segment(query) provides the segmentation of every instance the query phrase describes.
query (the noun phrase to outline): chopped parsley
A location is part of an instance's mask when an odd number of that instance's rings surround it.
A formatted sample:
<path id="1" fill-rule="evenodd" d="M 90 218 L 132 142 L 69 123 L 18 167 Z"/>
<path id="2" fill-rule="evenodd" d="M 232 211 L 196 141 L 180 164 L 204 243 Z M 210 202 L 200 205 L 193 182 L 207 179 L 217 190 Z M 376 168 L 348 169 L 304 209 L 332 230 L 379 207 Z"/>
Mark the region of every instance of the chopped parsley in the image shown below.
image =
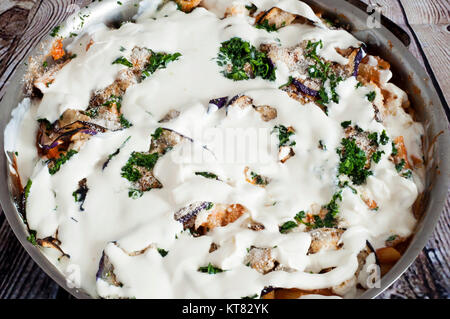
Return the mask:
<path id="1" fill-rule="evenodd" d="M 199 267 L 198 270 L 200 272 L 211 274 L 215 274 L 223 272 L 224 270 L 221 269 L 212 265 L 210 262 L 208 265 L 209 266 Z"/>
<path id="2" fill-rule="evenodd" d="M 368 139 L 370 140 L 370 144 L 378 147 L 379 143 L 378 142 L 378 134 L 377 132 L 373 132 L 368 134 Z"/>
<path id="3" fill-rule="evenodd" d="M 146 153 L 133 152 L 127 162 L 125 166 L 122 167 L 121 172 L 121 176 L 132 182 L 138 181 L 142 176 L 141 172 L 135 167 L 142 167 L 148 170 L 153 169 L 159 157 L 157 153 L 146 154 Z"/>
<path id="4" fill-rule="evenodd" d="M 276 125 L 272 131 L 272 133 L 276 133 L 278 130 L 279 146 L 279 147 L 284 146 L 292 146 L 296 145 L 296 141 L 290 141 L 290 137 L 296 133 L 292 127 L 287 128 L 283 125 Z"/>
<path id="5" fill-rule="evenodd" d="M 299 227 L 298 226 L 298 224 L 294 221 L 288 221 L 279 227 L 279 232 L 283 234 L 287 233 L 287 232 L 293 228 Z"/>
<path id="6" fill-rule="evenodd" d="M 170 252 L 168 251 L 167 251 L 161 248 L 157 248 L 158 253 L 163 257 L 164 257 Z"/>
<path id="7" fill-rule="evenodd" d="M 50 36 L 55 37 L 57 37 L 59 32 L 61 28 L 60 26 L 57 26 L 53 28 L 50 34 Z"/>
<path id="8" fill-rule="evenodd" d="M 116 60 L 111 63 L 114 64 L 121 64 L 125 66 L 130 67 L 130 68 L 133 67 L 133 64 L 124 57 L 123 56 L 116 59 Z"/>
<path id="9" fill-rule="evenodd" d="M 319 95 L 320 99 L 317 102 L 324 105 L 330 103 L 330 97 L 325 88 L 325 83 L 329 80 L 331 95 L 331 101 L 339 104 L 339 96 L 336 91 L 336 88 L 339 82 L 343 81 L 342 77 L 338 76 L 332 71 L 330 62 L 325 63 L 321 60 L 317 54 L 318 47 L 323 48 L 323 43 L 321 39 L 320 41 L 314 42 L 308 41 L 306 48 L 307 52 L 305 56 L 315 61 L 317 63 L 308 67 L 308 73 L 311 78 L 316 78 L 321 80 L 322 86 L 319 91 Z"/>
<path id="10" fill-rule="evenodd" d="M 412 171 L 408 169 L 409 170 L 406 170 L 403 174 L 402 172 L 402 177 L 407 178 L 411 178 L 412 176 Z"/>
<path id="11" fill-rule="evenodd" d="M 61 154 L 61 155 L 58 159 L 54 160 L 49 160 L 45 163 L 48 163 L 46 164 L 53 163 L 53 165 L 48 167 L 49 173 L 52 175 L 59 171 L 60 167 L 65 163 L 74 155 L 78 153 L 78 152 L 74 150 L 70 150 L 65 154 Z"/>
<path id="12" fill-rule="evenodd" d="M 379 163 L 379 162 L 381 159 L 382 154 L 386 154 L 385 153 L 384 151 L 378 151 L 374 153 L 373 152 L 372 159 L 375 163 Z"/>
<path id="13" fill-rule="evenodd" d="M 398 172 L 400 173 L 403 169 L 406 164 L 405 160 L 403 158 L 399 163 L 395 165 L 395 167 L 397 171 Z"/>
<path id="14" fill-rule="evenodd" d="M 318 228 L 325 227 L 331 228 L 336 226 L 336 218 L 339 212 L 339 207 L 337 203 L 338 200 L 342 201 L 342 190 L 340 190 L 334 194 L 332 198 L 328 204 L 323 207 L 329 211 L 326 215 L 323 220 L 317 215 L 314 216 L 315 220 L 315 223 L 314 228 Z"/>
<path id="15" fill-rule="evenodd" d="M 376 96 L 376 92 L 375 91 L 371 91 L 371 92 L 366 95 L 366 96 L 370 102 L 373 102 L 374 101 Z"/>
<path id="16" fill-rule="evenodd" d="M 121 107 L 122 97 L 120 96 L 111 95 L 108 100 L 104 103 L 103 102 L 103 106 L 106 106 L 110 108 L 115 104 L 118 111 L 120 111 Z"/>
<path id="17" fill-rule="evenodd" d="M 306 222 L 302 219 L 306 218 L 306 214 L 305 211 L 301 211 L 296 214 L 293 221 L 288 221 L 283 224 L 279 228 L 280 233 L 286 233 L 292 229 L 297 227 L 301 224 L 313 229 L 326 227 L 328 228 L 332 228 L 336 227 L 337 222 L 336 218 L 339 212 L 339 207 L 337 203 L 338 199 L 342 201 L 342 190 L 335 193 L 329 203 L 323 206 L 328 212 L 323 219 L 318 215 L 313 215 L 314 221 L 313 223 Z"/>
<path id="18" fill-rule="evenodd" d="M 207 178 L 211 179 L 215 179 L 218 180 L 218 176 L 215 174 L 208 172 L 195 172 L 195 175 L 201 176 Z"/>
<path id="19" fill-rule="evenodd" d="M 391 242 L 389 241 L 394 241 L 398 236 L 399 235 L 390 235 L 392 236 L 388 237 L 386 241 Z"/>
<path id="20" fill-rule="evenodd" d="M 34 230 L 30 230 L 29 232 L 29 236 L 27 238 L 28 241 L 35 246 L 37 246 L 36 233 L 36 231 Z"/>
<path id="21" fill-rule="evenodd" d="M 152 135 L 151 133 L 151 137 L 155 140 L 159 139 L 163 132 L 163 128 L 159 127 L 159 129 L 158 127 Z"/>
<path id="22" fill-rule="evenodd" d="M 250 78 L 248 74 L 251 73 L 252 78 L 259 76 L 264 79 L 272 81 L 276 80 L 275 68 L 270 60 L 265 53 L 258 51 L 254 46 L 238 37 L 234 37 L 229 40 L 222 43 L 217 58 L 217 64 L 226 69 L 221 73 L 227 78 L 235 81 L 246 80 Z"/>
<path id="23" fill-rule="evenodd" d="M 341 125 L 344 129 L 350 126 L 351 125 L 351 121 L 343 121 L 345 122 L 341 122 Z"/>
<path id="24" fill-rule="evenodd" d="M 32 180 L 30 179 L 28 179 L 27 183 L 24 189 L 24 197 L 25 201 L 26 201 L 29 195 L 30 190 L 32 185 Z"/>
<path id="25" fill-rule="evenodd" d="M 119 119 L 120 121 L 121 126 L 124 128 L 128 128 L 132 126 L 132 124 L 122 115 L 124 114 L 121 114 Z"/>
<path id="26" fill-rule="evenodd" d="M 388 143 L 389 139 L 389 138 L 385 130 L 383 130 L 380 136 L 380 142 L 382 145 L 386 145 Z"/>
<path id="27" fill-rule="evenodd" d="M 261 23 L 256 24 L 255 27 L 259 29 L 264 29 L 269 32 L 273 32 L 278 30 L 277 29 L 276 24 L 269 24 L 269 21 L 267 19 L 263 19 L 265 20 Z"/>
<path id="28" fill-rule="evenodd" d="M 178 60 L 178 58 L 182 55 L 179 53 L 170 54 L 160 53 L 156 53 L 150 50 L 151 54 L 151 55 L 147 65 L 143 71 L 142 74 L 142 79 L 145 79 L 155 72 L 157 70 L 166 68 L 169 63 Z"/>
<path id="29" fill-rule="evenodd" d="M 45 69 L 46 68 L 48 67 L 48 62 L 46 61 L 44 61 L 42 65 Z"/>
<path id="30" fill-rule="evenodd" d="M 392 142 L 392 150 L 391 155 L 393 156 L 397 156 L 398 154 L 398 148 L 397 150 L 396 146 L 394 142 Z"/>
<path id="31" fill-rule="evenodd" d="M 143 195 L 143 191 L 136 189 L 129 189 L 128 196 L 133 199 L 137 199 L 139 198 Z"/>
<path id="32" fill-rule="evenodd" d="M 359 148 L 356 143 L 355 139 L 351 138 L 343 138 L 341 141 L 342 148 L 338 148 L 337 152 L 340 158 L 339 170 L 339 174 L 344 174 L 348 176 L 352 181 L 355 185 L 359 185 L 364 184 L 368 176 L 372 175 L 371 171 L 365 168 L 366 163 L 367 159 L 364 151 Z"/>
<path id="33" fill-rule="evenodd" d="M 251 173 L 250 171 L 250 175 L 251 177 L 253 182 L 257 185 L 267 185 L 268 183 L 268 182 L 267 178 L 263 177 L 260 175 L 252 171 Z"/>

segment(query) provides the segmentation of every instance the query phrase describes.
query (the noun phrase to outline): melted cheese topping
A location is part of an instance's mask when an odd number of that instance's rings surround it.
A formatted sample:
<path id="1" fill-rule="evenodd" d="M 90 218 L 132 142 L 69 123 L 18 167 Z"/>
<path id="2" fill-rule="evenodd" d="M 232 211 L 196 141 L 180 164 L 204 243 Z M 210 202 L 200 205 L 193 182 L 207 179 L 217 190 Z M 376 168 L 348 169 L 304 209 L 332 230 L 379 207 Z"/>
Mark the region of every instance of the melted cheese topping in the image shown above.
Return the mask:
<path id="1" fill-rule="evenodd" d="M 301 211 L 315 212 L 328 203 L 337 189 L 338 148 L 345 133 L 340 122 L 350 121 L 366 131 L 381 133 L 384 129 L 390 137 L 403 136 L 409 156 L 422 157 L 420 138 L 424 129 L 402 109 L 401 101 L 407 99 L 406 94 L 389 82 L 391 71 L 384 71 L 383 87 L 400 97 L 389 105 L 390 111 L 383 122 L 376 122 L 373 103 L 384 109 L 382 94 L 378 87 L 368 85 L 356 89 L 357 79 L 352 76 L 338 84 L 339 103 L 330 102 L 327 116 L 316 103 L 300 103 L 278 88 L 292 75 L 286 65 L 277 64 L 276 82 L 259 78 L 242 81 L 233 81 L 224 77 L 216 60 L 221 43 L 237 36 L 257 47 L 264 42 L 290 48 L 305 40 L 324 42 L 317 55 L 329 61 L 345 64 L 349 61 L 336 52 L 336 48 L 360 47 L 361 43 L 346 31 L 328 29 L 303 2 L 291 0 L 264 0 L 252 1 L 261 11 L 276 7 L 306 17 L 317 25 L 292 24 L 273 32 L 255 28 L 252 19 L 244 14 L 222 18 L 231 1 L 205 0 L 202 6 L 188 14 L 178 11 L 172 2 L 155 12 L 156 5 L 143 6 L 135 23 L 126 23 L 114 31 L 101 25 L 75 40 L 68 49 L 78 55 L 58 72 L 52 84 L 42 89 L 43 99 L 37 102 L 25 100 L 14 114 L 15 129 L 21 133 L 7 147 L 19 153 L 18 164 L 23 183 L 29 177 L 33 181 L 26 205 L 29 228 L 36 231 L 37 239 L 57 235 L 61 249 L 71 257 L 58 258 L 61 254 L 53 248 L 41 248 L 66 276 L 76 267 L 80 286 L 93 296 L 141 298 L 237 298 L 258 294 L 267 286 L 308 290 L 334 287 L 353 279 L 358 268 L 358 253 L 370 242 L 375 248 L 384 247 L 386 238 L 393 234 L 406 237 L 412 233 L 416 223 L 411 207 L 422 189 L 423 172 L 418 168 L 409 179 L 401 176 L 388 156 L 391 152 L 391 142 L 379 148 L 386 153 L 377 164 L 372 163 L 373 174 L 354 192 L 348 187 L 343 189 L 339 209 L 339 227 L 345 230 L 339 241 L 341 249 L 325 249 L 315 254 L 308 253 L 313 238 L 304 225 L 281 234 L 278 228 Z M 94 91 L 109 86 L 126 66 L 111 63 L 120 56 L 128 57 L 135 46 L 150 48 L 155 52 L 182 53 L 181 57 L 128 89 L 123 97 L 121 111 L 134 126 L 123 130 L 106 132 L 90 138 L 71 159 L 53 176 L 35 152 L 36 120 L 42 118 L 54 122 L 67 109 L 85 110 Z M 189 137 L 159 159 L 153 173 L 164 187 L 146 192 L 138 199 L 129 198 L 130 182 L 121 176 L 121 170 L 133 151 L 148 152 L 152 133 L 161 126 Z M 194 237 L 173 217 L 176 211 L 193 203 L 205 201 L 227 205 L 239 203 L 247 209 L 239 219 L 223 227 L 216 227 L 204 236 Z M 277 110 L 277 117 L 267 122 L 252 108 L 231 107 L 218 109 L 207 102 L 213 98 L 243 94 L 253 99 L 253 105 L 268 105 Z M 284 269 L 263 274 L 245 264 L 248 249 L 252 247 L 271 248 L 271 255 Z M 283 163 L 279 160 L 278 137 L 271 132 L 277 124 L 295 129 L 293 150 L 296 154 Z M 104 278 L 96 278 L 102 253 L 107 256 L 119 285 L 114 285 Z M 82 210 L 72 195 L 83 178 L 87 178 L 88 192 Z M 243 173 L 246 167 L 270 180 L 265 187 L 249 183 Z M 157 122 L 172 109 L 179 111 L 180 116 L 166 123 Z M 363 200 L 362 194 L 368 195 L 378 204 L 378 211 L 371 210 Z M 254 231 L 244 226 L 249 219 L 264 225 L 264 230 Z M 210 264 L 225 271 L 215 274 L 197 271 Z M 210 179 L 194 174 L 199 171 L 215 173 L 220 180 Z M 104 170 L 104 161 L 121 146 L 130 137 Z M 356 282 L 341 296 L 355 296 Z M 204 212 L 197 216 L 197 225 L 208 219 L 208 214 Z M 366 95 L 375 90 L 378 94 L 374 102 L 369 102 Z M 169 253 L 163 258 L 156 247 Z M 84 49 L 91 38 L 93 43 L 89 50 Z M 212 242 L 219 248 L 209 253 Z M 232 1 L 234 6 L 248 1 Z M 332 271 L 318 273 L 332 266 Z M 326 145 L 326 149 L 318 148 L 319 143 Z"/>

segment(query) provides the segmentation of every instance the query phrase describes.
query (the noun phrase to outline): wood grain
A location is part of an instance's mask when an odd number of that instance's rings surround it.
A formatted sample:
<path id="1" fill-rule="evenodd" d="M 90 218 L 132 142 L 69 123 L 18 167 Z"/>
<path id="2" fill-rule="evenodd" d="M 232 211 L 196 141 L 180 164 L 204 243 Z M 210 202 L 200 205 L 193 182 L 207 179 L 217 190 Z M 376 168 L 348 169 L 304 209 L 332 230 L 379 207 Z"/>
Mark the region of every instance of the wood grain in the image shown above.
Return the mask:
<path id="1" fill-rule="evenodd" d="M 377 3 L 382 6 L 382 12 L 406 31 L 411 37 L 412 41 L 409 49 L 424 67 L 429 67 L 430 76 L 435 76 L 447 101 L 449 100 L 450 84 L 448 75 L 450 64 L 449 49 L 450 41 L 448 29 L 449 22 L 449 0 L 363 0 L 367 3 Z M 65 20 L 70 13 L 67 9 L 70 4 L 86 5 L 91 1 L 85 0 L 0 0 L 0 101 L 3 96 L 10 78 L 20 62 L 41 39 L 56 25 Z M 412 266 L 402 276 L 378 298 L 449 298 L 450 258 L 449 252 L 450 238 L 450 196 L 433 235 Z M 0 298 L 59 298 L 66 299 L 71 297 L 42 271 L 27 254 L 15 237 L 2 211 L 0 217 Z"/>

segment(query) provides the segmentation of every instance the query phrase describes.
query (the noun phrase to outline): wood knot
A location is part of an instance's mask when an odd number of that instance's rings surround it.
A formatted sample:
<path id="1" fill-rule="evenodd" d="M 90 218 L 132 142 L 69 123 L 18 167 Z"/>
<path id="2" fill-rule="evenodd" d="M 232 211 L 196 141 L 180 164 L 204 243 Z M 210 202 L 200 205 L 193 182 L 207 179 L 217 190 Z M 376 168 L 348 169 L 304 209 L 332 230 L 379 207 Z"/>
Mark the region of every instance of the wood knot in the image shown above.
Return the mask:
<path id="1" fill-rule="evenodd" d="M 23 33 L 25 28 L 27 24 L 27 20 L 29 12 L 29 10 L 21 8 L 17 6 L 15 6 L 0 14 L 0 37 L 6 40 L 14 37 Z"/>

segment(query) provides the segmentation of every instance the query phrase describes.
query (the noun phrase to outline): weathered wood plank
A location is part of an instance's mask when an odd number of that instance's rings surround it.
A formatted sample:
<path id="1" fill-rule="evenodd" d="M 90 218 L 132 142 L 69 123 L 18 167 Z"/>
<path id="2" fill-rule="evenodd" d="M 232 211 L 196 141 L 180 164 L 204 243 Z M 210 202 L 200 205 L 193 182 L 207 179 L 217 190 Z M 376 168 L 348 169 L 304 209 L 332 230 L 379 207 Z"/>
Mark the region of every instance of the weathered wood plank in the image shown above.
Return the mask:
<path id="1" fill-rule="evenodd" d="M 450 102 L 450 80 L 448 76 L 450 69 L 449 60 L 450 62 L 450 32 L 448 28 L 450 21 L 450 5 L 448 1 L 426 1 L 422 0 L 418 1 L 398 0 L 406 14 L 407 23 L 414 33 L 420 43 L 421 49 L 427 57 L 427 61 L 438 81 L 446 100 Z"/>
<path id="2" fill-rule="evenodd" d="M 52 279 L 45 274 L 31 258 L 17 240 L 5 218 L 3 211 L 0 214 L 0 298 L 55 298 L 60 288 Z"/>
<path id="3" fill-rule="evenodd" d="M 450 2 L 447 0 L 400 0 L 404 8 L 405 8 L 406 14 L 411 25 L 436 24 L 444 24 L 446 25 L 450 23 Z"/>

